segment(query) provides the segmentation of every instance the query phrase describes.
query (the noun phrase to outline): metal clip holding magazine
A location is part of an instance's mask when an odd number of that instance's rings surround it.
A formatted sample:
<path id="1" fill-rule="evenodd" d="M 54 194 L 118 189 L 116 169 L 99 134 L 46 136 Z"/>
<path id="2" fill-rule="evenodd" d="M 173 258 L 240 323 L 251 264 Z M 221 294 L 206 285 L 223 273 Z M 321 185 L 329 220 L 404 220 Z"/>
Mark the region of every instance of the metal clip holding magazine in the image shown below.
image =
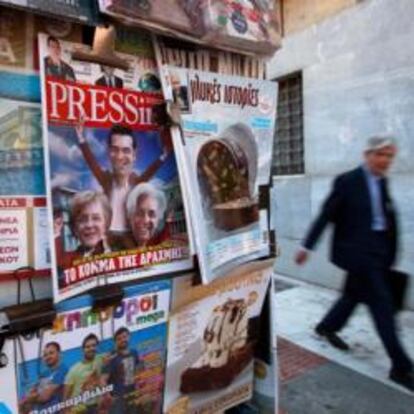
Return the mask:
<path id="1" fill-rule="evenodd" d="M 92 309 L 97 310 L 111 306 L 115 306 L 119 304 L 122 300 L 124 296 L 124 290 L 120 285 L 116 284 L 107 284 L 105 285 L 99 286 L 93 289 L 89 292 L 92 297 Z"/>
<path id="2" fill-rule="evenodd" d="M 48 299 L 36 300 L 32 282 L 32 278 L 29 274 L 28 281 L 30 292 L 31 302 L 21 303 L 21 291 L 22 275 L 28 272 L 31 273 L 35 270 L 30 267 L 22 267 L 14 271 L 14 276 L 17 282 L 17 304 L 5 307 L 0 310 L 0 368 L 5 367 L 8 362 L 7 355 L 2 352 L 4 344 L 6 339 L 35 331 L 42 328 L 51 326 L 56 315 L 56 311 L 52 299 Z"/>
<path id="3" fill-rule="evenodd" d="M 268 231 L 268 239 L 270 251 L 270 257 L 276 258 L 278 255 L 278 247 L 276 241 L 276 235 L 275 231 L 272 227 L 271 222 L 271 213 L 270 215 L 271 203 L 270 192 L 272 188 L 272 184 L 270 183 L 266 185 L 259 185 L 259 209 L 267 209 L 268 213 L 269 230 Z"/>
<path id="4" fill-rule="evenodd" d="M 178 104 L 168 100 L 163 103 L 155 106 L 154 105 L 153 112 L 153 120 L 155 124 L 161 125 L 165 127 L 169 127 L 176 126 L 181 127 L 181 123 L 182 121 L 181 116 L 181 112 Z"/>
<path id="5" fill-rule="evenodd" d="M 178 128 L 181 138 L 183 144 L 185 145 L 184 134 L 182 128 L 182 121 L 180 105 L 172 100 L 165 100 L 165 102 L 154 107 L 153 112 L 153 119 L 155 123 L 165 128 L 171 128 L 175 127 Z"/>

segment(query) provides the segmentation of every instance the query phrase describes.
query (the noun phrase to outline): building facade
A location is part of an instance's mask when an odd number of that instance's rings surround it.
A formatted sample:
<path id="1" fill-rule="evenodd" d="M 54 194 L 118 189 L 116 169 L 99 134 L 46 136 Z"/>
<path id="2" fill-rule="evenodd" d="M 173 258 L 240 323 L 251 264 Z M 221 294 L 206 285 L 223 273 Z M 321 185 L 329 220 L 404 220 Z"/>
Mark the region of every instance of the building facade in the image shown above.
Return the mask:
<path id="1" fill-rule="evenodd" d="M 285 80 L 292 76 L 297 80 L 292 94 L 288 87 L 285 98 L 293 95 L 293 102 L 282 103 L 282 131 L 277 131 L 283 140 L 291 140 L 278 149 L 274 171 L 273 217 L 281 253 L 276 264 L 276 272 L 331 288 L 340 288 L 343 273 L 328 262 L 329 230 L 324 236 L 308 264 L 301 268 L 294 264 L 293 257 L 311 221 L 317 213 L 330 188 L 334 176 L 360 164 L 366 138 L 375 134 L 393 134 L 399 142 L 400 151 L 391 172 L 390 189 L 399 210 L 401 238 L 398 268 L 412 274 L 407 307 L 414 309 L 414 66 L 414 2 L 410 0 L 309 0 L 305 1 L 285 0 L 282 4 L 282 18 L 285 35 L 282 48 L 268 64 L 268 78 Z M 295 95 L 299 87 L 301 101 L 298 105 Z M 286 121 L 286 111 L 294 111 L 293 115 Z M 296 125 L 299 113 L 301 124 Z"/>

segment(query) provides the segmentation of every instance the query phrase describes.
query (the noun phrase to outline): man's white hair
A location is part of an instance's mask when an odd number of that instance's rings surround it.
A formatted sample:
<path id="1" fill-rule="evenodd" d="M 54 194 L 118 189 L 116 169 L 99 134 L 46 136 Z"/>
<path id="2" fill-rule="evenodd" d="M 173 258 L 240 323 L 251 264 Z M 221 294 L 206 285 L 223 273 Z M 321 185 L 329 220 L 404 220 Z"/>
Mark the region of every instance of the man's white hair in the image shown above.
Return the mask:
<path id="1" fill-rule="evenodd" d="M 375 151 L 388 146 L 397 146 L 396 141 L 394 137 L 390 135 L 386 135 L 380 136 L 381 135 L 376 135 L 369 138 L 368 139 L 366 143 L 365 152 L 374 151 Z"/>
<path id="2" fill-rule="evenodd" d="M 126 206 L 128 218 L 130 222 L 135 213 L 137 201 L 138 201 L 139 197 L 144 196 L 150 197 L 156 199 L 157 201 L 159 217 L 162 219 L 165 213 L 167 207 L 167 203 L 166 198 L 164 193 L 153 185 L 149 183 L 140 183 L 134 187 L 132 191 L 128 195 Z"/>

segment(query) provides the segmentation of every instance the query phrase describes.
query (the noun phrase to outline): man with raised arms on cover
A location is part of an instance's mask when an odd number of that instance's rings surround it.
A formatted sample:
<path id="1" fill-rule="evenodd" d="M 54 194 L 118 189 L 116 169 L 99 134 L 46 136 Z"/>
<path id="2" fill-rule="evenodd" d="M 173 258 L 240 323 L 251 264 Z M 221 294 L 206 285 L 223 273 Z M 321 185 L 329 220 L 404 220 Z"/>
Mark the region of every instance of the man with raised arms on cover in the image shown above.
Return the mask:
<path id="1" fill-rule="evenodd" d="M 76 126 L 76 131 L 80 148 L 85 160 L 98 182 L 109 199 L 112 210 L 112 221 L 110 227 L 110 235 L 114 237 L 120 236 L 122 237 L 130 233 L 126 212 L 126 200 L 129 193 L 133 187 L 140 183 L 150 180 L 155 174 L 165 161 L 172 149 L 170 139 L 165 139 L 168 143 L 160 157 L 153 161 L 145 171 L 139 176 L 134 170 L 134 165 L 137 155 L 137 141 L 133 134 L 132 130 L 127 127 L 120 125 L 113 125 L 108 134 L 108 154 L 111 165 L 111 170 L 104 170 L 94 156 L 84 135 L 84 130 L 82 122 Z"/>
<path id="2" fill-rule="evenodd" d="M 82 343 L 83 359 L 71 367 L 65 379 L 64 396 L 63 400 L 66 401 L 74 397 L 82 395 L 87 391 L 93 391 L 102 386 L 102 372 L 106 357 L 102 354 L 97 354 L 97 349 L 99 341 L 95 334 L 89 334 L 84 339 Z M 65 412 L 65 414 L 94 414 L 98 413 L 98 408 L 99 398 L 95 397 L 84 401 L 84 402 L 72 407 Z"/>
<path id="3" fill-rule="evenodd" d="M 140 366 L 139 356 L 137 350 L 130 348 L 129 344 L 130 336 L 129 330 L 125 327 L 121 327 L 116 331 L 114 336 L 115 344 L 115 351 L 109 359 L 108 364 L 104 367 L 103 380 L 104 384 L 113 385 L 113 392 L 112 394 L 113 400 L 108 414 L 133 414 L 137 413 L 137 392 L 136 394 L 138 373 Z"/>

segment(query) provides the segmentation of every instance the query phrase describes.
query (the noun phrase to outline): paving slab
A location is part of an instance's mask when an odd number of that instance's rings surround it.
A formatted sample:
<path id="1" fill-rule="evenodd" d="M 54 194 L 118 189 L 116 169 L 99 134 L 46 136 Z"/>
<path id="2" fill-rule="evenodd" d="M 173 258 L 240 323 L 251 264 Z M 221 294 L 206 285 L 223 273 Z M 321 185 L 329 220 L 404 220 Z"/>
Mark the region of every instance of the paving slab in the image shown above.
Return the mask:
<path id="1" fill-rule="evenodd" d="M 320 366 L 307 371 L 301 375 L 287 381 L 281 385 L 280 404 L 286 414 L 414 414 L 414 397 L 410 396 L 371 378 L 334 362 L 329 362 Z"/>
<path id="2" fill-rule="evenodd" d="M 278 285 L 288 284 L 296 286 L 274 290 L 273 311 L 276 316 L 277 325 L 276 329 L 278 335 L 308 350 L 346 367 L 368 376 L 377 381 L 381 381 L 391 387 L 397 388 L 403 392 L 408 392 L 387 379 L 390 366 L 390 362 L 378 337 L 366 307 L 362 305 L 358 307 L 346 327 L 342 330 L 341 335 L 349 344 L 352 349 L 347 353 L 331 347 L 325 340 L 314 333 L 314 328 L 338 296 L 338 292 L 317 286 L 279 278 L 275 279 L 283 283 Z M 401 339 L 410 355 L 414 360 L 414 312 L 403 311 L 397 318 Z"/>
<path id="3" fill-rule="evenodd" d="M 279 414 L 414 414 L 414 394 L 387 379 L 390 362 L 377 335 L 366 307 L 360 306 L 340 335 L 350 344 L 351 350 L 347 353 L 334 348 L 325 340 L 314 333 L 315 326 L 340 294 L 336 291 L 294 280 L 277 275 L 271 311 L 276 315 L 276 323 L 279 372 Z M 414 358 L 414 311 L 404 311 L 397 318 L 399 334 L 409 354 Z"/>

